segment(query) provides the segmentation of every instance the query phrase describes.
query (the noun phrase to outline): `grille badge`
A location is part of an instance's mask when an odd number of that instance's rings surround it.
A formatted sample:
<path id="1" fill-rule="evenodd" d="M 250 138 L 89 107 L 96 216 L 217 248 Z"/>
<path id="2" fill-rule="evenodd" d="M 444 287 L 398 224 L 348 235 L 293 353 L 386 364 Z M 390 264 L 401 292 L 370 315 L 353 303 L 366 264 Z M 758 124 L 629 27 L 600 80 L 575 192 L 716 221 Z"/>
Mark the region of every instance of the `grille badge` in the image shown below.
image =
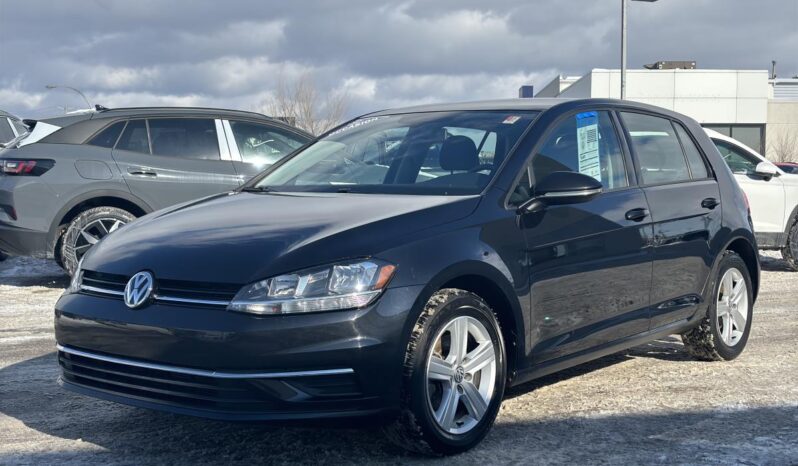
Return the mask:
<path id="1" fill-rule="evenodd" d="M 154 286 L 154 276 L 149 272 L 145 271 L 141 271 L 132 276 L 125 287 L 124 294 L 124 301 L 127 307 L 134 309 L 142 307 L 150 300 Z"/>

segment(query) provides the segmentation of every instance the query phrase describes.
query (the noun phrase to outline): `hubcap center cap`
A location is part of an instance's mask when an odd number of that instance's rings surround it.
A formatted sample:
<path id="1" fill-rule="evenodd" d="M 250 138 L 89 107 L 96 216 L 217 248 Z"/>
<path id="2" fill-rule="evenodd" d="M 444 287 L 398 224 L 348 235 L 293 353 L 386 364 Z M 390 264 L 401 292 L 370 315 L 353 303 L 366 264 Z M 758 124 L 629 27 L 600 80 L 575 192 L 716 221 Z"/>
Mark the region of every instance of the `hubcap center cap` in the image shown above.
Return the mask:
<path id="1" fill-rule="evenodd" d="M 454 380 L 456 383 L 460 383 L 464 380 L 465 376 L 465 371 L 463 367 L 462 366 L 458 366 L 455 370 L 454 375 Z"/>

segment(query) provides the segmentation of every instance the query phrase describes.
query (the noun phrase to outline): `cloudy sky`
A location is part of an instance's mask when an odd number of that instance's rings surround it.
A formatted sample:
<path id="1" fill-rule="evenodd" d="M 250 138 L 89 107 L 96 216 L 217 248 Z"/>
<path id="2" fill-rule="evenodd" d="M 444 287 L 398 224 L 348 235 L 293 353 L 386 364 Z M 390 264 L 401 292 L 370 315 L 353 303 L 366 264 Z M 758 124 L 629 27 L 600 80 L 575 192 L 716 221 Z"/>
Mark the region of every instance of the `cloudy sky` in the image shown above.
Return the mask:
<path id="1" fill-rule="evenodd" d="M 317 0 L 180 0 L 72 1 L 0 0 L 0 108 L 25 116 L 39 117 L 59 112 L 58 106 L 79 107 L 83 101 L 64 90 L 45 90 L 47 84 L 71 85 L 84 91 L 92 102 L 112 107 L 137 105 L 202 105 L 255 110 L 262 109 L 280 75 L 287 81 L 309 72 L 322 92 L 347 93 L 349 116 L 381 108 L 428 102 L 513 97 L 521 84 L 534 84 L 538 89 L 559 73 L 581 74 L 592 68 L 619 68 L 620 2 L 616 0 Z M 777 71 L 781 77 L 798 75 L 798 0 L 661 0 L 656 3 L 629 3 L 629 67 L 634 68 L 662 59 L 695 59 L 701 68 L 768 69 L 772 59 L 778 60 Z"/>

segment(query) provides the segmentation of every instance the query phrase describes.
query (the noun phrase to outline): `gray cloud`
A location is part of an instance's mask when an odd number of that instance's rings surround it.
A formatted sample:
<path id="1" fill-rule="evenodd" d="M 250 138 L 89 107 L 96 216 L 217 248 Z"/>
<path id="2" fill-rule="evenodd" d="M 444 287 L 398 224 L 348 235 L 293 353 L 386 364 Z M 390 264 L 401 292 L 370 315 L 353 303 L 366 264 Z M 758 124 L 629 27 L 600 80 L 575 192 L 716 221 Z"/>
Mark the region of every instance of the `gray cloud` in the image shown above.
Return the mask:
<path id="1" fill-rule="evenodd" d="M 527 0 L 439 0 L 392 2 L 375 0 L 281 1 L 157 0 L 72 2 L 38 1 L 0 2 L 0 108 L 31 116 L 55 111 L 55 105 L 80 106 L 77 97 L 62 91 L 46 91 L 43 85 L 54 82 L 80 87 L 95 102 L 110 106 L 162 104 L 173 105 L 203 105 L 255 109 L 268 97 L 278 77 L 311 72 L 321 88 L 350 94 L 352 114 L 393 106 L 445 100 L 464 100 L 513 96 L 521 84 L 543 85 L 558 73 L 582 73 L 594 67 L 617 68 L 619 60 L 619 2 L 615 0 L 556 0 L 531 2 Z M 656 3 L 630 2 L 629 36 L 631 68 L 660 59 L 696 59 L 702 68 L 764 69 L 776 58 L 781 76 L 798 74 L 798 0 L 662 0 Z"/>

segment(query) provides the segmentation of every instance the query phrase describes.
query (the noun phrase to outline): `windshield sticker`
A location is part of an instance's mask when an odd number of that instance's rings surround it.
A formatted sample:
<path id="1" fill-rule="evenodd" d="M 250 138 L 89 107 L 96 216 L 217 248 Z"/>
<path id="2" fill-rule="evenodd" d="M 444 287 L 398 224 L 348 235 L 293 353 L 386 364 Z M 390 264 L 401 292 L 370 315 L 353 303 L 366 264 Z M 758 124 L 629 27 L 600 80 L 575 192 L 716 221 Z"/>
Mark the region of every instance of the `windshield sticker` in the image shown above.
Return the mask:
<path id="1" fill-rule="evenodd" d="M 601 181 L 598 133 L 597 112 L 584 112 L 576 115 L 576 119 L 578 150 L 578 169 L 580 173 L 590 176 Z"/>
<path id="2" fill-rule="evenodd" d="M 516 115 L 513 115 L 506 117 L 504 121 L 501 123 L 506 124 L 513 124 L 520 120 L 521 118 L 520 116 Z"/>
<path id="3" fill-rule="evenodd" d="M 331 136 L 362 126 L 366 125 L 381 119 L 385 117 L 372 117 L 370 118 L 360 119 L 350 123 L 328 134 L 327 137 Z"/>

